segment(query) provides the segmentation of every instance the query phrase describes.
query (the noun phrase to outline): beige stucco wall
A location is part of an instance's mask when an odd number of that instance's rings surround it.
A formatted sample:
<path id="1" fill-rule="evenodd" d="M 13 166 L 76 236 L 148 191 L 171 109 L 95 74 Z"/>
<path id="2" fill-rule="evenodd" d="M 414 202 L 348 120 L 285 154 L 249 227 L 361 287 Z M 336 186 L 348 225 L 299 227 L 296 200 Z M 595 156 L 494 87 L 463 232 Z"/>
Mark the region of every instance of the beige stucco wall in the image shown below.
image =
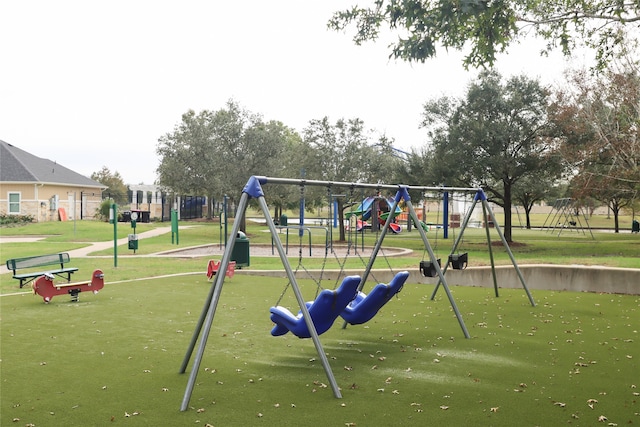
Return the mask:
<path id="1" fill-rule="evenodd" d="M 51 203 L 53 198 L 57 196 L 58 204 L 57 208 L 65 209 L 68 219 L 93 219 L 102 199 L 100 188 L 82 187 L 76 187 L 53 184 L 25 183 L 6 183 L 0 183 L 0 214 L 9 214 L 9 194 L 16 192 L 20 194 L 20 215 L 30 215 L 34 217 L 36 222 L 55 221 L 59 220 L 59 212 Z"/>

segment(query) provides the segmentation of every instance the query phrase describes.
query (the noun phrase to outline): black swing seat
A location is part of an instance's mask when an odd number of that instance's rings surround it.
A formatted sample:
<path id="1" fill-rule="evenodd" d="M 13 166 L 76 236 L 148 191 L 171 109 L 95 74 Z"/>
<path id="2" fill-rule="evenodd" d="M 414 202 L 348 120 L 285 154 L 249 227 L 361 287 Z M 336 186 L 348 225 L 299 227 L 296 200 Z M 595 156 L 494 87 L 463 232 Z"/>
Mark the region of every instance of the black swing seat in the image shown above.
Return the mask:
<path id="1" fill-rule="evenodd" d="M 453 269 L 462 270 L 463 270 L 467 267 L 468 263 L 468 253 L 462 253 L 458 254 L 450 254 L 449 257 L 449 261 Z"/>
<path id="2" fill-rule="evenodd" d="M 337 290 L 325 290 L 321 291 L 315 300 L 306 303 L 307 308 L 317 333 L 319 335 L 325 332 L 332 326 L 336 319 L 349 303 L 355 298 L 358 286 L 361 280 L 360 276 L 346 276 Z M 279 336 L 290 332 L 301 338 L 309 338 L 311 335 L 301 311 L 295 317 L 287 308 L 280 306 L 270 307 L 271 319 L 275 324 L 271 332 L 272 336 Z"/>
<path id="3" fill-rule="evenodd" d="M 435 265 L 429 260 L 425 260 L 420 262 L 419 268 L 423 276 L 428 277 L 436 277 L 437 273 L 437 271 Z M 441 265 L 441 259 L 437 259 L 437 262 L 440 267 Z"/>
<path id="4" fill-rule="evenodd" d="M 349 303 L 340 315 L 346 321 L 351 324 L 361 324 L 366 322 L 373 318 L 382 307 L 395 295 L 400 292 L 404 284 L 409 276 L 409 272 L 405 271 L 396 274 L 388 284 L 381 283 L 375 286 L 368 295 L 359 291 L 355 299 Z"/>

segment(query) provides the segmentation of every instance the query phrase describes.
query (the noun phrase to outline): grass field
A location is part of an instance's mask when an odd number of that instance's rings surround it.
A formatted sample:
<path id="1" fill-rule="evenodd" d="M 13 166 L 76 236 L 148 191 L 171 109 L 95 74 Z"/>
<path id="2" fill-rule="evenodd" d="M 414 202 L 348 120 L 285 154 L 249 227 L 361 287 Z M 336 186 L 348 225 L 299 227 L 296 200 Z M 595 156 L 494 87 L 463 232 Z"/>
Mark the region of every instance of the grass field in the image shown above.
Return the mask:
<path id="1" fill-rule="evenodd" d="M 429 300 L 433 286 L 409 284 L 367 324 L 340 329 L 338 323 L 320 338 L 344 398 L 335 399 L 312 342 L 291 336 L 271 337 L 268 308 L 276 303 L 286 284 L 279 279 L 238 275 L 226 282 L 188 411 L 179 411 L 188 377 L 178 372 L 210 286 L 203 274 L 207 259 L 144 257 L 133 257 L 121 246 L 118 267 L 113 267 L 112 249 L 98 254 L 103 257 L 72 259 L 78 281 L 96 267 L 105 270 L 107 286 L 98 294 L 81 295 L 78 304 L 58 295 L 49 305 L 26 290 L 17 294 L 17 282 L 8 274 L 0 274 L 0 425 L 68 426 L 73 425 L 200 425 L 204 426 L 289 425 L 366 426 L 424 425 L 551 426 L 633 425 L 640 423 L 640 347 L 638 343 L 640 296 L 634 295 L 533 291 L 538 306 L 531 307 L 522 289 L 501 289 L 501 298 L 494 298 L 492 289 L 451 286 L 455 298 L 472 338 L 465 339 L 443 292 L 433 301 Z M 640 238 L 631 234 L 596 233 L 595 240 L 576 232 L 558 236 L 539 231 L 514 230 L 514 251 L 519 262 L 572 263 L 640 267 Z M 95 240 L 113 239 L 113 227 L 103 223 L 79 222 L 29 225 L 0 231 L 4 235 L 55 235 L 39 242 L 2 244 L 2 259 L 69 250 Z M 394 268 L 415 267 L 423 255 L 417 233 L 389 236 L 385 245 L 414 248 L 413 256 L 387 259 Z M 218 242 L 219 224 L 183 223 L 194 227 L 181 230 L 180 247 Z M 470 229 L 463 243 L 475 264 L 488 263 L 484 233 Z M 139 253 L 148 254 L 173 248 L 169 235 L 141 240 Z M 251 268 L 282 268 L 277 258 L 251 258 Z M 252 224 L 248 231 L 252 244 L 269 243 L 270 236 Z M 296 303 L 290 289 L 280 304 L 295 310 Z M 316 291 L 314 283 L 303 282 L 303 294 L 311 299 Z M 438 240 L 436 251 L 446 254 L 453 241 Z M 319 267 L 324 260 L 307 260 L 310 268 Z M 117 228 L 124 238 L 131 230 L 123 226 Z M 178 273 L 197 273 L 157 278 L 148 277 Z M 497 262 L 506 262 L 506 256 L 498 251 Z M 367 236 L 368 245 L 376 236 Z"/>
<path id="2" fill-rule="evenodd" d="M 429 301 L 430 288 L 410 284 L 369 323 L 341 330 L 337 324 L 321 338 L 344 399 L 334 398 L 312 342 L 291 336 L 271 337 L 268 310 L 284 287 L 280 280 L 237 276 L 226 282 L 188 412 L 179 411 L 188 376 L 177 374 L 209 287 L 201 275 L 188 276 L 107 285 L 99 295 L 82 295 L 79 304 L 57 296 L 48 306 L 32 295 L 2 297 L 2 395 L 1 399 L 2 425 L 216 425 L 428 425 L 597 425 L 600 416 L 619 426 L 640 423 L 638 320 L 640 301 L 638 296 L 537 292 L 538 307 L 531 307 L 522 291 L 503 289 L 501 298 L 494 298 L 490 289 L 452 287 L 473 338 L 465 340 L 445 298 Z M 288 293 L 282 304 L 291 307 L 296 304 Z M 313 293 L 313 285 L 306 284 L 305 294 Z"/>

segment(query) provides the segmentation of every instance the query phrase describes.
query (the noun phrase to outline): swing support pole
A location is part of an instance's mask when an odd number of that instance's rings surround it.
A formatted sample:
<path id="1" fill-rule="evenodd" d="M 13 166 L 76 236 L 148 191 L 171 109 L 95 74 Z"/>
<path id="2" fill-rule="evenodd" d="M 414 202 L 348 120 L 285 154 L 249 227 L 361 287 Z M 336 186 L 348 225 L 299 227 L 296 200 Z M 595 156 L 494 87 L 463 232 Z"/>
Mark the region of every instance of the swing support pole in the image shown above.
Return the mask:
<path id="1" fill-rule="evenodd" d="M 494 258 L 493 255 L 493 251 L 490 233 L 489 223 L 488 218 L 487 211 L 484 204 L 482 205 L 483 211 L 483 217 L 485 225 L 485 231 L 487 238 L 488 249 L 491 263 L 492 278 L 493 278 L 495 296 L 497 297 L 499 296 L 498 291 L 497 279 L 496 275 Z"/>
<path id="2" fill-rule="evenodd" d="M 482 205 L 483 204 L 490 216 L 496 230 L 507 252 L 514 267 L 524 289 L 532 306 L 535 307 L 536 305 L 534 300 L 526 284 L 526 282 L 520 270 L 513 254 L 504 236 L 496 218 L 493 212 L 490 208 L 486 199 L 486 196 L 483 191 Z"/>
<path id="3" fill-rule="evenodd" d="M 466 213 L 462 223 L 460 231 L 453 245 L 449 255 L 452 255 L 456 252 L 459 245 L 463 238 L 464 232 L 466 229 L 478 200 L 481 200 L 481 196 L 476 193 L 471 206 Z M 486 211 L 484 203 L 483 205 L 483 209 L 485 220 L 485 228 L 487 233 L 487 237 L 494 287 L 495 294 L 498 298 L 498 292 L 497 279 L 495 270 L 495 266 L 489 232 L 488 223 L 486 219 Z M 432 294 L 430 299 L 434 300 L 441 282 L 439 280 Z M 450 256 L 448 256 L 443 271 L 443 275 L 447 271 L 450 264 Z"/>
<path id="4" fill-rule="evenodd" d="M 399 202 L 403 198 L 399 190 L 395 195 L 393 205 L 390 210 L 387 218 L 375 245 L 359 284 L 357 288 L 358 293 L 362 290 L 367 280 L 377 256 L 391 223 L 393 220 L 395 211 Z M 344 321 L 341 329 L 346 329 L 348 323 Z M 377 213 L 372 213 L 372 218 L 374 214 L 377 215 Z"/>
<path id="5" fill-rule="evenodd" d="M 501 240 L 510 258 L 531 305 L 535 307 L 535 302 L 528 288 L 521 272 L 511 250 L 493 213 L 486 199 L 486 196 L 482 190 L 478 190 L 474 198 L 474 202 L 465 217 L 461 230 L 452 250 L 451 253 L 455 251 L 467 225 L 473 210 L 478 200 L 482 203 L 488 242 L 489 249 L 491 257 L 491 263 L 495 292 L 498 297 L 498 291 L 497 282 L 489 232 L 489 226 L 486 218 L 487 212 Z M 431 298 L 433 300 L 441 283 L 441 278 L 433 292 Z M 448 259 L 445 268 L 445 272 L 449 263 Z"/>
<path id="6" fill-rule="evenodd" d="M 413 206 L 409 195 L 405 188 L 406 197 L 405 198 L 405 203 L 409 211 L 410 216 L 417 230 L 418 230 L 425 247 L 429 255 L 430 260 L 436 271 L 439 279 L 438 285 L 442 284 L 451 306 L 454 312 L 465 337 L 468 339 L 471 337 L 467 329 L 461 314 L 445 279 L 443 269 L 441 269 L 434 252 L 426 236 L 426 232 L 420 224 L 420 222 Z"/>
<path id="7" fill-rule="evenodd" d="M 314 324 L 312 320 L 299 287 L 297 280 L 289 262 L 285 251 L 280 239 L 274 239 L 275 244 L 290 282 L 300 309 L 325 371 L 332 388 L 335 398 L 342 398 L 341 393 L 329 364 L 328 359 L 321 343 Z M 276 235 L 277 233 L 273 219 L 270 214 L 268 206 L 263 195 L 259 195 L 258 200 L 272 235 Z"/>
<path id="8" fill-rule="evenodd" d="M 222 274 L 217 274 L 208 297 L 206 301 L 181 367 L 180 373 L 184 373 L 199 337 L 201 334 L 200 342 L 182 401 L 181 411 L 186 411 L 188 407 L 213 321 L 226 275 Z M 338 386 L 310 315 L 307 308 L 298 284 L 285 252 L 280 239 L 273 239 L 293 289 L 301 311 L 333 391 L 335 398 L 342 398 L 341 392 Z M 237 211 L 244 215 L 250 194 L 257 198 L 272 235 L 278 235 L 267 205 L 258 178 L 252 177 L 244 188 L 239 202 Z M 226 271 L 240 227 L 241 221 L 234 221 L 231 243 L 226 248 L 221 260 L 220 271 Z"/>
<path id="9" fill-rule="evenodd" d="M 203 310 L 197 324 L 191 341 L 181 367 L 180 373 L 184 373 L 192 354 L 201 331 L 202 333 L 200 342 L 184 394 L 180 410 L 186 412 L 191 397 L 198 373 L 213 321 L 214 316 L 220 297 L 224 281 L 226 274 L 217 274 L 208 297 L 204 305 Z M 225 248 L 219 269 L 222 272 L 226 272 L 240 227 L 241 221 L 234 221 L 230 242 Z M 249 196 L 247 193 L 243 192 L 240 199 L 237 212 L 244 214 Z"/>

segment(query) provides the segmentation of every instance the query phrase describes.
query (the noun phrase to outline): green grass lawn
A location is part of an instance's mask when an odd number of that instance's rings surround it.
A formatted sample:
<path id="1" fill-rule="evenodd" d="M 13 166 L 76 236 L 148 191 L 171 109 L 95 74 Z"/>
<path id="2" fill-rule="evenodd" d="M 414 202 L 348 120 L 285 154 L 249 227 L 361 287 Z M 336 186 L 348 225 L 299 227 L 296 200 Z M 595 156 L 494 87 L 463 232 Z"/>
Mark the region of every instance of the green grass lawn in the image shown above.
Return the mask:
<path id="1" fill-rule="evenodd" d="M 640 268 L 640 238 L 637 234 L 623 233 L 595 232 L 593 240 L 589 234 L 573 232 L 559 235 L 539 230 L 514 229 L 514 244 L 511 248 L 519 264 L 536 263 L 553 264 L 601 265 L 615 267 Z M 7 259 L 70 250 L 87 245 L 92 241 L 113 241 L 113 226 L 107 223 L 94 221 L 78 221 L 77 224 L 66 222 L 31 224 L 25 226 L 0 229 L 0 234 L 15 236 L 50 236 L 43 240 L 30 243 L 3 243 L 0 249 L 0 257 L 3 264 Z M 118 247 L 118 266 L 114 267 L 113 247 L 92 253 L 94 257 L 72 259 L 70 265 L 80 268 L 73 280 L 86 280 L 95 268 L 103 269 L 108 281 L 132 280 L 136 278 L 206 270 L 207 258 L 181 258 L 135 257 L 125 244 Z M 171 233 L 140 240 L 137 255 L 148 255 L 159 252 L 209 244 L 218 245 L 222 241 L 220 223 L 182 221 L 178 245 L 172 244 Z M 396 234 L 388 234 L 383 245 L 413 249 L 412 255 L 400 257 L 378 256 L 374 268 L 416 268 L 421 260 L 428 257 L 418 232 Z M 459 252 L 469 252 L 470 265 L 490 265 L 485 230 L 468 228 L 459 247 Z M 442 239 L 442 231 L 426 233 L 437 257 L 447 258 L 458 232 L 454 228 L 449 239 Z M 251 245 L 271 245 L 271 238 L 265 226 L 247 221 L 247 232 Z M 324 266 L 329 269 L 337 269 L 346 260 L 329 255 L 326 260 L 319 258 L 302 260 L 305 268 L 318 269 Z M 282 264 L 278 258 L 251 256 L 251 269 L 282 269 Z M 17 281 L 3 273 L 0 277 L 0 294 L 17 292 Z M 505 248 L 493 245 L 493 252 L 496 264 L 510 264 Z M 366 233 L 357 237 L 351 235 L 352 243 L 360 244 L 363 236 L 366 247 L 375 245 L 376 233 Z M 345 268 L 364 269 L 367 260 L 353 258 L 346 261 Z M 118 224 L 118 238 L 125 238 L 131 231 L 129 224 Z M 136 231 L 142 232 L 155 227 L 166 227 L 168 223 L 140 224 Z M 312 236 L 314 245 L 324 245 L 326 235 L 318 232 Z M 294 266 L 298 265 L 297 250 L 291 250 L 290 262 Z M 300 242 L 297 236 L 289 242 L 295 249 Z M 491 236 L 492 243 L 500 242 L 494 229 Z M 338 232 L 334 231 L 334 239 L 338 239 Z M 303 245 L 307 244 L 306 236 Z"/>
<path id="2" fill-rule="evenodd" d="M 640 423 L 638 326 L 640 296 L 540 291 L 532 292 L 538 306 L 531 307 L 522 289 L 502 289 L 500 298 L 493 297 L 493 289 L 452 286 L 452 291 L 472 338 L 465 340 L 444 292 L 431 302 L 432 286 L 407 283 L 401 293 L 367 324 L 341 330 L 338 323 L 321 338 L 344 399 L 335 399 L 311 340 L 270 336 L 269 306 L 274 305 L 287 284 L 281 279 L 237 275 L 226 282 L 188 412 L 179 411 L 189 375 L 178 372 L 210 286 L 205 277 L 206 258 L 135 257 L 121 245 L 118 266 L 114 267 L 113 248 L 70 262 L 79 269 L 73 280 L 86 280 L 95 267 L 104 269 L 107 285 L 99 294 L 80 294 L 80 303 L 70 303 L 68 297 L 56 296 L 49 305 L 23 288 L 22 294 L 10 273 L 0 275 L 0 425 L 293 425 L 361 426 L 366 425 L 628 425 Z M 582 264 L 640 268 L 640 237 L 631 234 L 595 233 L 595 238 L 578 232 L 557 234 L 536 230 L 514 230 L 513 250 L 519 263 Z M 7 258 L 70 250 L 92 242 L 113 240 L 113 226 L 102 222 L 50 223 L 0 229 L 2 235 L 51 235 L 35 243 L 2 243 L 1 254 L 3 263 Z M 181 222 L 180 245 L 171 245 L 171 234 L 140 240 L 140 254 L 219 242 L 220 227 L 218 223 Z M 384 245 L 414 249 L 412 256 L 378 258 L 375 267 L 414 268 L 425 255 L 417 232 L 388 236 Z M 469 252 L 472 265 L 489 264 L 485 231 L 468 229 L 460 249 Z M 251 245 L 271 243 L 264 226 L 248 223 Z M 454 241 L 427 233 L 437 256 L 447 256 Z M 278 258 L 252 257 L 250 269 L 282 269 Z M 304 260 L 306 268 L 337 268 L 339 259 Z M 504 248 L 493 247 L 497 263 L 509 263 Z M 302 291 L 308 300 L 315 296 L 315 285 L 304 281 Z M 290 289 L 281 303 L 295 311 L 296 303 Z M 119 238 L 131 232 L 128 225 L 118 224 Z M 353 259 L 346 267 L 365 269 L 360 259 Z M 375 234 L 365 233 L 365 244 L 374 245 Z M 166 224 L 148 224 L 137 227 L 141 231 Z M 323 244 L 324 236 L 314 235 L 314 244 Z"/>
<path id="3" fill-rule="evenodd" d="M 408 284 L 370 323 L 341 330 L 338 323 L 320 338 L 344 398 L 335 399 L 311 339 L 270 336 L 269 310 L 285 287 L 281 279 L 239 276 L 226 281 L 188 411 L 179 411 L 189 375 L 178 372 L 210 285 L 201 274 L 107 285 L 100 294 L 81 295 L 79 303 L 70 303 L 67 297 L 58 296 L 48 305 L 32 294 L 1 297 L 2 374 L 0 408 L 2 425 L 292 425 L 496 425 L 599 425 L 600 416 L 619 426 L 640 423 L 638 320 L 640 301 L 638 296 L 536 291 L 537 306 L 532 308 L 522 290 L 504 289 L 496 299 L 491 289 L 451 287 L 472 337 L 465 339 L 445 297 L 429 300 L 430 286 Z M 281 303 L 293 309 L 295 303 L 290 290 Z M 315 285 L 303 282 L 303 294 L 313 296 Z"/>

